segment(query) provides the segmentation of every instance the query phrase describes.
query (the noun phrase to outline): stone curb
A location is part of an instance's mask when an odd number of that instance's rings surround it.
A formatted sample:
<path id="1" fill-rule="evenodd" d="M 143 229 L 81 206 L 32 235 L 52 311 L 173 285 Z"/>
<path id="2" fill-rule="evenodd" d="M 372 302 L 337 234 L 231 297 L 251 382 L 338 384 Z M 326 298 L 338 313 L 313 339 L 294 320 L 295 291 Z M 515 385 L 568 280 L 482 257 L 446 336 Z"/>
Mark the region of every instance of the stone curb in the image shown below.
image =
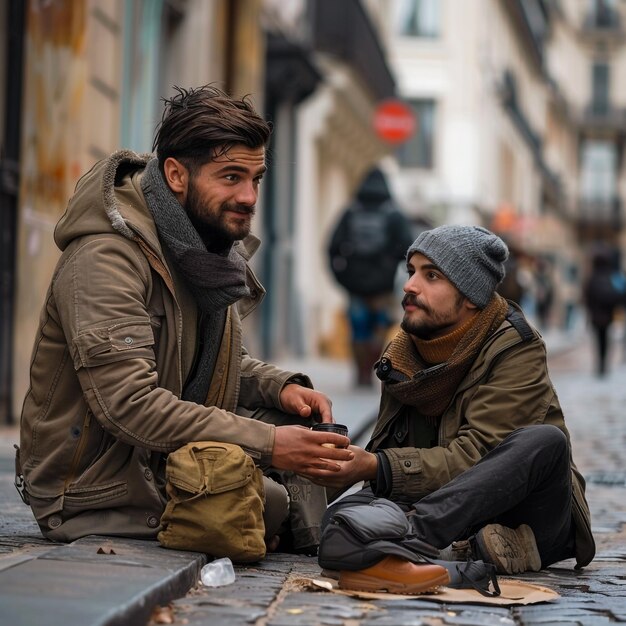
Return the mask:
<path id="1" fill-rule="evenodd" d="M 0 623 L 38 626 L 44 623 L 50 626 L 114 626 L 146 624 L 155 605 L 163 605 L 186 594 L 199 578 L 200 570 L 207 560 L 204 554 L 163 549 L 156 541 L 90 536 L 66 545 L 53 545 L 44 552 L 41 546 L 29 556 L 22 551 L 22 558 L 0 563 Z"/>

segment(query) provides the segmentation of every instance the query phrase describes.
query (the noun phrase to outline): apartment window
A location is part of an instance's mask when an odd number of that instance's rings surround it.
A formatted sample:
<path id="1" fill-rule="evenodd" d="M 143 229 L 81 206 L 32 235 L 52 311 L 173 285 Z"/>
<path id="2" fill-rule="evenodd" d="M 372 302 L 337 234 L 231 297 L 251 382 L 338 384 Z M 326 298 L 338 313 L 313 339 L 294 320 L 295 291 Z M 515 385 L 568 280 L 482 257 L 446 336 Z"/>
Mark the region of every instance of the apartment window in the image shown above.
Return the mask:
<path id="1" fill-rule="evenodd" d="M 414 136 L 399 148 L 397 155 L 400 165 L 407 168 L 413 167 L 429 169 L 433 167 L 434 163 L 434 132 L 436 113 L 436 104 L 434 100 L 430 99 L 417 99 L 407 101 L 414 111 L 417 122 L 417 127 Z"/>
<path id="2" fill-rule="evenodd" d="M 441 0 L 397 0 L 397 32 L 402 35 L 412 37 L 434 38 L 439 36 L 440 32 L 440 10 Z"/>
<path id="3" fill-rule="evenodd" d="M 583 198 L 588 201 L 603 202 L 610 202 L 616 194 L 617 174 L 617 153 L 615 144 L 609 141 L 587 140 L 583 145 L 581 155 L 581 189 Z"/>
<path id="4" fill-rule="evenodd" d="M 617 5 L 616 0 L 590 0 L 590 12 L 592 25 L 597 28 L 608 28 L 617 26 L 618 22 Z"/>
<path id="5" fill-rule="evenodd" d="M 592 67 L 592 103 L 593 113 L 598 114 L 606 114 L 609 109 L 609 96 L 610 84 L 609 65 L 604 62 L 595 62 Z"/>

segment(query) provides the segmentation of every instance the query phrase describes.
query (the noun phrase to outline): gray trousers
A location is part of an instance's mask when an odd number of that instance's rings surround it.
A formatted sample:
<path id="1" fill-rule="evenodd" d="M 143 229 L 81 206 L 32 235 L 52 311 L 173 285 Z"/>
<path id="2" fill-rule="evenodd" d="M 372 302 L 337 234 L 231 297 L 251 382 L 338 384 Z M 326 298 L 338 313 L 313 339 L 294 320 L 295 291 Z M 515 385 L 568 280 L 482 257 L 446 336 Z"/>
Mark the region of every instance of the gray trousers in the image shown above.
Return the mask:
<path id="1" fill-rule="evenodd" d="M 477 463 L 445 485 L 416 502 L 397 502 L 409 515 L 411 526 L 418 537 L 439 549 L 445 548 L 454 541 L 468 538 L 487 524 L 496 523 L 515 528 L 521 524 L 528 524 L 534 532 L 543 567 L 575 555 L 575 530 L 572 518 L 571 454 L 566 437 L 560 429 L 551 425 L 534 425 L 514 431 Z M 338 507 L 369 502 L 377 497 L 369 487 L 330 506 L 325 516 L 325 523 Z"/>
<path id="2" fill-rule="evenodd" d="M 574 556 L 574 528 L 572 516 L 571 454 L 566 437 L 560 429 L 551 425 L 534 425 L 514 431 L 474 466 L 439 489 L 412 505 L 416 513 L 412 522 L 418 535 L 439 548 L 447 547 L 453 540 L 466 538 L 488 523 L 497 523 L 514 528 L 522 524 L 528 524 L 534 532 L 543 567 Z"/>

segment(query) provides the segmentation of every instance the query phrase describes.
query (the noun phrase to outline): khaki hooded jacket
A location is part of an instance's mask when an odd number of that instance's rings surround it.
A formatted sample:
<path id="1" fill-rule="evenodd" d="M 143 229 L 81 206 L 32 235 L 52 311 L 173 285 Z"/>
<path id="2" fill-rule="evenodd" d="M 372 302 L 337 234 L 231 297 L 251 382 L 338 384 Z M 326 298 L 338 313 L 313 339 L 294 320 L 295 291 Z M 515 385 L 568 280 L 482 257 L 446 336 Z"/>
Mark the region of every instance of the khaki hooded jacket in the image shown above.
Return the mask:
<path id="1" fill-rule="evenodd" d="M 381 449 L 389 460 L 393 481 L 390 499 L 411 503 L 436 490 L 471 467 L 515 429 L 537 424 L 550 424 L 556 426 L 566 435 L 571 448 L 570 437 L 558 399 L 547 370 L 545 345 L 539 334 L 524 321 L 524 331 L 520 334 L 507 318 L 486 341 L 469 371 L 456 390 L 440 421 L 438 432 L 438 445 L 432 448 L 394 447 L 394 436 L 407 428 L 398 417 L 403 405 L 383 388 L 379 417 L 367 449 L 373 452 Z M 589 508 L 585 498 L 585 481 L 572 460 L 572 512 L 576 530 L 576 560 L 579 567 L 589 564 L 595 553 L 595 543 L 591 533 Z"/>
<path id="2" fill-rule="evenodd" d="M 285 383 L 296 375 L 300 384 L 310 385 L 310 380 L 251 358 L 243 347 L 241 321 L 261 300 L 265 292 L 249 268 L 246 279 L 252 295 L 230 306 L 205 406 L 181 400 L 182 388 L 193 366 L 196 349 L 197 307 L 186 286 L 166 260 L 139 184 L 148 156 L 120 150 L 94 166 L 80 181 L 55 231 L 55 241 L 62 252 L 43 306 L 31 361 L 31 385 L 25 398 L 21 420 L 20 457 L 25 489 L 44 536 L 66 542 L 87 534 L 156 537 L 165 503 L 164 469 L 166 454 L 191 441 L 216 440 L 239 445 L 260 464 L 270 465 L 276 427 L 233 413 L 238 408 L 280 408 L 279 395 Z M 252 236 L 234 245 L 246 261 L 259 244 Z"/>

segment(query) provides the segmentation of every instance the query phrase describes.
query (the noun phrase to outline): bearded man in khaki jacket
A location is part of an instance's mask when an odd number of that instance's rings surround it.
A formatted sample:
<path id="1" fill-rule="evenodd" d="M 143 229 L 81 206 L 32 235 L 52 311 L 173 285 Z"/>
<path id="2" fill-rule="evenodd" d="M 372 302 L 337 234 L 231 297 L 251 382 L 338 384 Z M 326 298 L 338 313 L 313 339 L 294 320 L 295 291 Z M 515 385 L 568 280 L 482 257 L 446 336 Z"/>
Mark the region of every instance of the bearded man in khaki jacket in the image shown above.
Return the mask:
<path id="1" fill-rule="evenodd" d="M 520 309 L 497 294 L 496 287 L 503 280 L 508 249 L 501 239 L 484 228 L 472 226 L 442 226 L 421 234 L 408 249 L 403 318 L 401 329 L 386 348 L 375 369 L 383 384 L 379 417 L 366 450 L 351 445 L 355 459 L 341 463 L 342 469 L 315 481 L 340 489 L 366 480 L 367 487 L 331 506 L 327 518 L 342 507 L 386 497 L 406 509 L 415 536 L 440 549 L 442 560 L 464 560 L 469 557 L 493 563 L 499 572 L 514 573 L 538 569 L 575 556 L 578 568 L 590 563 L 595 553 L 584 481 L 573 462 L 569 432 L 547 369 L 545 345 L 539 334 L 529 325 Z M 384 565 L 364 575 L 383 579 L 387 575 Z M 418 565 L 413 575 L 420 577 Z"/>
<path id="2" fill-rule="evenodd" d="M 313 390 L 309 378 L 253 359 L 243 346 L 241 320 L 259 304 L 264 292 L 247 262 L 260 243 L 249 233 L 266 162 L 270 128 L 246 100 L 237 100 L 211 87 L 182 90 L 168 101 L 154 142 L 155 156 L 121 151 L 96 164 L 80 181 L 54 233 L 61 254 L 43 308 L 31 363 L 31 385 L 25 399 L 21 421 L 21 470 L 17 478 L 45 537 L 66 542 L 91 533 L 156 538 L 165 504 L 165 461 L 169 453 L 192 441 L 214 441 L 237 444 L 273 477 L 294 480 L 298 496 L 291 504 L 285 486 L 265 477 L 265 537 L 269 548 L 276 548 L 278 533 L 289 534 L 289 546 L 297 551 L 315 551 L 325 500 L 323 489 L 293 476 L 295 471 L 314 477 L 321 471 L 340 470 L 337 461 L 353 458 L 346 436 L 303 429 L 315 419 L 332 423 L 331 404 L 326 396 Z M 298 500 L 298 520 L 291 514 Z"/>

